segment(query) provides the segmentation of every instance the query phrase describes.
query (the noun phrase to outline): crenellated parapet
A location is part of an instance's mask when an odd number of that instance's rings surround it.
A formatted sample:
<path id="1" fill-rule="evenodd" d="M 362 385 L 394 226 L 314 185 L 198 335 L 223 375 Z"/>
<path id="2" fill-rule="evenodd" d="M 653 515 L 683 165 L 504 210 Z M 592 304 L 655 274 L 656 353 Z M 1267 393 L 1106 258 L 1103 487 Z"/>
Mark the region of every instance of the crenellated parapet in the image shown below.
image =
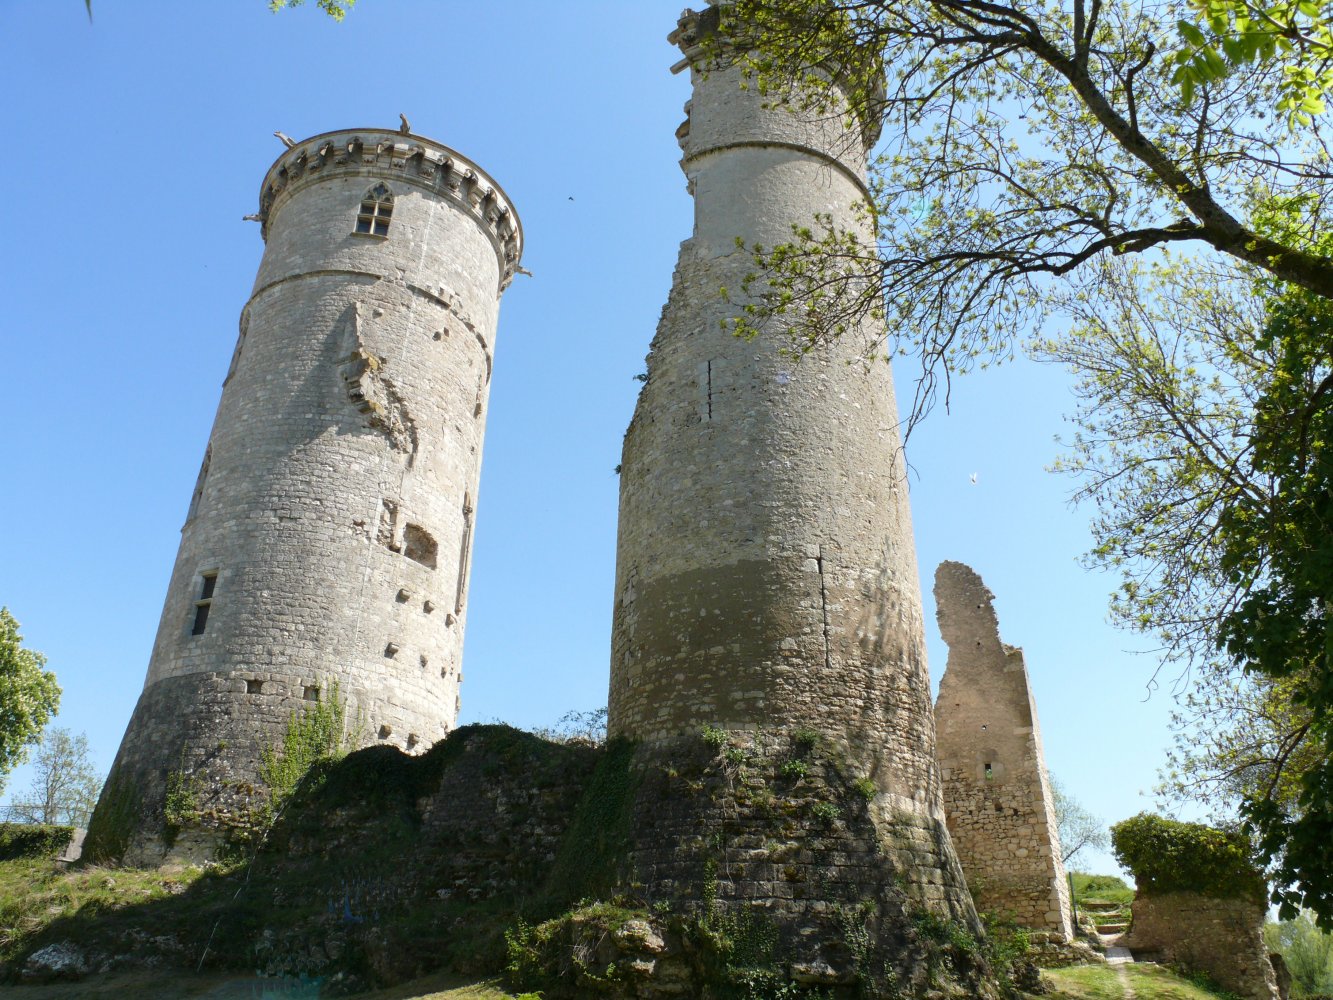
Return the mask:
<path id="1" fill-rule="evenodd" d="M 426 138 L 389 129 L 369 128 L 323 133 L 295 144 L 281 155 L 267 171 L 261 188 L 259 217 L 267 240 L 269 221 L 294 191 L 336 175 L 362 175 L 380 180 L 387 170 L 405 182 L 450 198 L 474 217 L 493 244 L 502 271 L 501 290 L 508 285 L 518 267 L 523 247 L 522 226 L 507 195 L 485 171 L 457 151 Z"/>

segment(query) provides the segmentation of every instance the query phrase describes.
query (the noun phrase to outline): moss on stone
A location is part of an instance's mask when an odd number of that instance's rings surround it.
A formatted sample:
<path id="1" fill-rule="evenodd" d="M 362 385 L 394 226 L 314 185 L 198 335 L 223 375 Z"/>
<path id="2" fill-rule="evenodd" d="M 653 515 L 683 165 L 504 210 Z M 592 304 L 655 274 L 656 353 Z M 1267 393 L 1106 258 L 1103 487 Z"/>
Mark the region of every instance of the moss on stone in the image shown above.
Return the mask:
<path id="1" fill-rule="evenodd" d="M 113 773 L 105 787 L 90 822 L 83 848 L 83 858 L 96 863 L 114 863 L 123 858 L 140 823 L 142 808 L 141 796 L 135 784 L 118 773 Z"/>

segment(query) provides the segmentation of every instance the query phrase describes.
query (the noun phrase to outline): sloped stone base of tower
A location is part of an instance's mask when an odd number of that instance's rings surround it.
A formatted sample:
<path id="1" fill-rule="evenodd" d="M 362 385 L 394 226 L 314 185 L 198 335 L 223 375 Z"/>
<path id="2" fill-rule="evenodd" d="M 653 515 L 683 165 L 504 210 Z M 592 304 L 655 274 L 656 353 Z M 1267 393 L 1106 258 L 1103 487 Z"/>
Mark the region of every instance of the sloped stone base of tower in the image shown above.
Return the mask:
<path id="1" fill-rule="evenodd" d="M 984 954 L 981 927 L 942 821 L 888 804 L 841 749 L 813 733 L 735 733 L 707 730 L 669 742 L 642 745 L 636 750 L 628 849 L 618 894 L 527 930 L 511 951 L 516 987 L 541 990 L 545 997 L 734 997 L 798 995 L 801 988 L 823 997 L 991 997 L 997 994 Z"/>
<path id="2" fill-rule="evenodd" d="M 260 776 L 262 754 L 281 751 L 288 724 L 312 706 L 310 679 L 278 672 L 223 671 L 184 675 L 155 682 L 142 693 L 94 813 L 84 847 L 84 857 L 96 862 L 144 866 L 212 861 L 230 845 L 244 845 L 266 817 L 268 793 Z"/>

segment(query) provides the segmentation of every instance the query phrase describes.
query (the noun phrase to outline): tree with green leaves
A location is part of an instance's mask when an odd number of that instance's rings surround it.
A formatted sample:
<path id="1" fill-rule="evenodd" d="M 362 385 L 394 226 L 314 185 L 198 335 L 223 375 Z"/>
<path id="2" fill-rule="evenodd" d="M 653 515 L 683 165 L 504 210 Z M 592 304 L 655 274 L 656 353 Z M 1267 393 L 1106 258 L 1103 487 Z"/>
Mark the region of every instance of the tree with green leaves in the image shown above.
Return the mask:
<path id="1" fill-rule="evenodd" d="M 341 21 L 357 0 L 317 0 L 317 6 L 336 21 Z M 269 0 L 269 7 L 272 12 L 277 12 L 288 7 L 295 7 L 303 4 L 306 0 Z M 92 7 L 92 0 L 84 0 L 88 16 L 91 22 L 93 12 Z"/>
<path id="2" fill-rule="evenodd" d="M 1050 781 L 1054 810 L 1056 814 L 1061 850 L 1061 860 L 1068 867 L 1085 849 L 1106 850 L 1110 844 L 1108 832 L 1104 822 L 1094 815 L 1066 790 L 1052 774 Z"/>
<path id="3" fill-rule="evenodd" d="M 1065 294 L 1087 285 L 1095 295 L 1101 261 L 1166 248 L 1206 248 L 1324 297 L 1333 296 L 1333 261 L 1310 249 L 1307 236 L 1325 225 L 1321 205 L 1307 217 L 1308 232 L 1278 236 L 1255 223 L 1256 200 L 1318 193 L 1330 176 L 1322 121 L 1296 135 L 1272 113 L 1285 78 L 1278 63 L 1255 62 L 1219 80 L 1199 83 L 1188 102 L 1181 95 L 1169 49 L 1176 23 L 1194 12 L 1186 0 L 1144 5 L 1127 0 L 739 0 L 725 7 L 729 26 L 719 38 L 737 37 L 754 86 L 818 110 L 829 89 L 819 82 L 836 73 L 849 93 L 852 116 L 884 134 L 870 177 L 878 246 L 867 247 L 821 218 L 799 222 L 785 245 L 748 247 L 757 262 L 737 331 L 753 335 L 778 316 L 800 351 L 852 325 L 848 315 L 884 315 L 900 349 L 915 352 L 925 361 L 915 409 L 925 410 L 951 374 L 1006 356 L 1057 311 Z M 878 76 L 846 53 L 875 54 L 887 69 L 887 90 Z M 795 305 L 816 298 L 839 307 L 807 312 Z"/>
<path id="4" fill-rule="evenodd" d="M 1187 103 L 1193 99 L 1196 88 L 1222 81 L 1226 76 L 1255 64 L 1280 63 L 1283 75 L 1276 110 L 1294 125 L 1308 126 L 1315 116 L 1326 111 L 1326 98 L 1333 85 L 1333 4 L 1311 0 L 1281 0 L 1275 3 L 1254 3 L 1247 0 L 1193 0 L 1193 17 L 1183 18 L 1177 23 L 1181 44 L 1172 57 L 1176 67 L 1173 78 Z"/>
<path id="5" fill-rule="evenodd" d="M 13 768 L 26 760 L 32 745 L 38 742 L 41 732 L 58 707 L 61 691 L 52 672 L 44 670 L 45 657 L 40 653 L 23 647 L 18 623 L 7 608 L 0 608 L 0 790 Z"/>
<path id="6" fill-rule="evenodd" d="M 341 21 L 357 0 L 317 0 L 317 7 L 336 21 Z M 270 11 L 276 12 L 289 7 L 301 6 L 306 0 L 269 0 Z"/>
<path id="7" fill-rule="evenodd" d="M 1333 303 L 1302 290 L 1285 288 L 1270 294 L 1266 322 L 1257 346 L 1275 355 L 1275 365 L 1255 411 L 1248 464 L 1274 487 L 1264 502 L 1243 495 L 1223 513 L 1221 566 L 1242 597 L 1220 618 L 1218 642 L 1234 663 L 1286 693 L 1297 713 L 1299 739 L 1290 741 L 1290 754 L 1279 758 L 1258 789 L 1244 798 L 1241 809 L 1276 877 L 1274 896 L 1283 917 L 1291 920 L 1301 906 L 1315 912 L 1322 926 L 1333 928 L 1333 742 L 1333 512 Z M 1318 764 L 1298 771 L 1288 766 L 1292 754 L 1314 755 Z"/>
<path id="8" fill-rule="evenodd" d="M 1285 916 L 1304 906 L 1333 924 L 1333 731 L 1333 666 L 1324 595 L 1333 594 L 1333 470 L 1328 469 L 1333 421 L 1333 302 L 1224 261 L 1212 265 L 1172 260 L 1152 265 L 1118 262 L 1104 268 L 1097 296 L 1071 296 L 1062 305 L 1077 320 L 1067 335 L 1039 343 L 1040 356 L 1069 365 L 1076 374 L 1078 433 L 1060 467 L 1083 477 L 1078 498 L 1094 506 L 1092 562 L 1122 576 L 1111 610 L 1120 624 L 1158 636 L 1163 662 L 1178 665 L 1177 739 L 1163 780 L 1167 795 L 1209 803 L 1217 821 L 1244 819 L 1255 836 Z M 1283 216 L 1269 210 L 1267 226 Z"/>
<path id="9" fill-rule="evenodd" d="M 53 824 L 86 828 L 102 786 L 102 779 L 92 765 L 86 734 L 72 735 L 68 729 L 53 728 L 45 732 L 33 756 L 33 778 L 27 795 L 12 797 L 8 810 L 8 818 L 14 822 L 34 824 Z"/>
<path id="10" fill-rule="evenodd" d="M 1281 954 L 1294 982 L 1301 989 L 1297 996 L 1308 995 L 1333 994 L 1333 934 L 1321 930 L 1307 911 L 1302 911 L 1292 920 L 1267 923 L 1264 929 L 1264 941 L 1269 950 Z"/>
<path id="11" fill-rule="evenodd" d="M 735 0 L 714 56 L 734 39 L 755 85 L 809 110 L 824 108 L 830 75 L 842 81 L 862 130 L 883 127 L 886 141 L 870 175 L 878 245 L 869 248 L 820 217 L 796 225 L 784 246 L 748 248 L 756 264 L 737 331 L 754 335 L 776 318 L 802 352 L 869 316 L 881 317 L 925 363 L 912 416 L 929 406 L 939 378 L 1004 357 L 1056 317 L 1073 320 L 1072 332 L 1041 344 L 1046 357 L 1069 364 L 1079 380 L 1081 430 L 1065 467 L 1084 476 L 1080 497 L 1094 505 L 1095 561 L 1123 575 L 1112 609 L 1121 623 L 1160 636 L 1165 658 L 1185 668 L 1180 718 L 1209 739 L 1177 746 L 1175 789 L 1206 786 L 1217 801 L 1239 806 L 1269 866 L 1284 913 L 1301 904 L 1333 923 L 1333 779 L 1328 708 L 1333 707 L 1333 635 L 1326 620 L 1333 581 L 1333 454 L 1329 453 L 1333 276 L 1324 193 L 1330 179 L 1327 126 L 1317 115 L 1293 132 L 1289 63 L 1266 49 L 1231 48 L 1235 66 L 1187 82 L 1174 34 L 1200 9 L 1190 0 L 1143 5 L 1123 0 Z M 880 55 L 889 73 L 885 91 L 860 55 Z"/>

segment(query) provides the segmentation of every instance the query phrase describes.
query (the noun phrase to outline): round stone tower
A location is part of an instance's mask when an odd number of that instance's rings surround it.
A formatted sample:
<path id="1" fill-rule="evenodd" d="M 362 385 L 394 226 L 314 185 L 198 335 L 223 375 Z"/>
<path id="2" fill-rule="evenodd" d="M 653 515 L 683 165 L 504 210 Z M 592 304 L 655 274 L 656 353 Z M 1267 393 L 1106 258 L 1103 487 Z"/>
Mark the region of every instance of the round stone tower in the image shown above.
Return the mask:
<path id="1" fill-rule="evenodd" d="M 782 316 L 756 340 L 733 337 L 726 323 L 741 310 L 754 247 L 790 242 L 793 224 L 818 228 L 817 217 L 871 244 L 873 227 L 865 171 L 876 128 L 852 126 L 838 79 L 827 79 L 826 106 L 804 110 L 748 87 L 728 48 L 719 6 L 684 14 L 676 33 L 694 88 L 679 135 L 695 209 L 693 234 L 681 246 L 672 288 L 647 360 L 647 378 L 624 441 L 608 722 L 612 736 L 637 740 L 642 779 L 632 866 L 643 895 L 758 907 L 785 925 L 797 958 L 827 931 L 830 951 L 792 966 L 837 967 L 837 928 L 818 930 L 831 912 L 875 912 L 874 941 L 900 976 L 920 977 L 930 944 L 914 940 L 915 912 L 979 927 L 944 823 L 917 568 L 890 367 L 875 357 L 885 331 L 870 320 L 796 358 L 783 354 Z M 700 736 L 717 754 L 674 793 L 669 786 L 699 754 Z"/>
<path id="2" fill-rule="evenodd" d="M 471 161 L 437 142 L 399 130 L 359 129 L 325 133 L 290 146 L 263 178 L 258 217 L 267 244 L 252 294 L 241 314 L 239 335 L 185 524 L 145 685 L 92 824 L 89 847 L 95 856 L 153 858 L 164 827 L 199 818 L 205 842 L 244 809 L 264 750 L 279 747 L 292 715 L 335 697 L 346 706 L 347 730 L 354 744 L 385 743 L 420 751 L 449 732 L 457 716 L 471 544 L 499 299 L 518 265 L 523 239 L 517 217 L 501 188 Z"/>
<path id="3" fill-rule="evenodd" d="M 753 259 L 736 241 L 770 247 L 791 240 L 793 224 L 812 225 L 817 214 L 830 217 L 835 228 L 870 236 L 865 170 L 870 135 L 846 128 L 844 108 L 821 109 L 802 114 L 741 87 L 742 71 L 731 65 L 702 73 L 692 61 L 693 94 L 680 135 L 695 212 L 694 234 L 682 244 L 672 289 L 647 361 L 647 379 L 624 441 L 609 713 L 611 733 L 655 742 L 706 724 L 728 729 L 812 727 L 874 753 L 879 789 L 905 809 L 941 816 L 918 577 L 890 367 L 863 357 L 884 334 L 869 323 L 796 359 L 782 355 L 782 329 L 749 341 L 725 329 Z M 685 20 L 676 36 L 690 58 L 699 58 L 696 36 L 710 11 Z"/>

